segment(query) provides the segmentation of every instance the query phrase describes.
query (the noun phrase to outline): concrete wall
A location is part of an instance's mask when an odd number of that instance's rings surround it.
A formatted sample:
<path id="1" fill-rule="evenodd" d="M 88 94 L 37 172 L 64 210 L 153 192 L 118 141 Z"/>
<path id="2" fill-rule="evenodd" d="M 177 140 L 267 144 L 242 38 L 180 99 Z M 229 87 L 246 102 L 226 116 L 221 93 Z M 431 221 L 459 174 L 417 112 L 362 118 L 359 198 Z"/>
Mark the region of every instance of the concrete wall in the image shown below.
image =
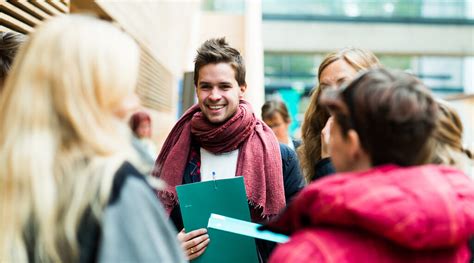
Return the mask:
<path id="1" fill-rule="evenodd" d="M 377 53 L 393 54 L 432 55 L 474 56 L 474 26 L 454 25 L 404 24 L 372 23 L 347 23 L 325 22 L 307 22 L 263 20 L 263 40 L 265 51 L 300 52 L 320 52 L 324 53 L 347 46 L 355 46 L 365 48 Z M 284 31 L 284 37 L 281 36 Z"/>
<path id="2" fill-rule="evenodd" d="M 260 118 L 261 114 L 261 106 L 263 105 L 265 92 L 264 89 L 264 64 L 263 51 L 262 28 L 262 12 L 261 8 L 262 4 L 260 0 L 246 0 L 245 25 L 245 52 L 247 76 L 246 79 L 248 84 L 248 88 L 246 94 L 246 98 L 252 105 L 256 116 Z"/>
<path id="3" fill-rule="evenodd" d="M 153 140 L 161 147 L 167 135 L 174 125 L 177 119 L 178 94 L 179 80 L 182 78 L 188 62 L 191 59 L 189 50 L 192 48 L 197 29 L 195 25 L 200 13 L 200 1 L 196 0 L 180 1 L 161 0 L 157 1 L 142 1 L 138 2 L 124 1 L 97 1 L 98 5 L 116 22 L 135 38 L 139 44 L 145 47 L 151 54 L 151 55 L 165 70 L 158 72 L 160 76 L 166 75 L 167 83 L 161 82 L 157 84 L 165 84 L 165 86 L 160 88 L 160 96 L 166 95 L 167 102 L 172 106 L 169 109 L 163 110 L 155 110 L 148 108 L 143 109 L 151 114 L 153 131 L 152 134 Z M 154 74 L 157 72 L 150 72 Z"/>
<path id="4" fill-rule="evenodd" d="M 463 141 L 467 147 L 474 151 L 474 95 L 472 96 L 468 96 L 464 98 L 449 101 L 458 112 L 461 118 L 464 128 Z"/>

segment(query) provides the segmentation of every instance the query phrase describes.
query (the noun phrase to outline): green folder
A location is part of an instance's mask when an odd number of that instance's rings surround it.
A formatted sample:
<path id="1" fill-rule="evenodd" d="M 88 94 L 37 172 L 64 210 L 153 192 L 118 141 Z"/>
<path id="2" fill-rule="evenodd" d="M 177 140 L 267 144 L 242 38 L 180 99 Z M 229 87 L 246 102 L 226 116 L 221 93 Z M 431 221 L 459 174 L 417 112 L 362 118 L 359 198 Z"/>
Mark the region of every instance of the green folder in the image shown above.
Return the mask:
<path id="1" fill-rule="evenodd" d="M 250 213 L 244 185 L 243 177 L 233 177 L 235 178 L 216 180 L 182 185 L 176 187 L 184 226 L 187 232 L 201 228 L 207 228 L 208 222 L 212 212 L 213 213 L 246 221 L 250 221 Z M 211 228 L 208 231 L 210 242 L 204 254 L 197 258 L 193 262 L 203 263 L 220 262 L 258 262 L 257 250 L 254 238 L 248 236 L 236 234 Z"/>

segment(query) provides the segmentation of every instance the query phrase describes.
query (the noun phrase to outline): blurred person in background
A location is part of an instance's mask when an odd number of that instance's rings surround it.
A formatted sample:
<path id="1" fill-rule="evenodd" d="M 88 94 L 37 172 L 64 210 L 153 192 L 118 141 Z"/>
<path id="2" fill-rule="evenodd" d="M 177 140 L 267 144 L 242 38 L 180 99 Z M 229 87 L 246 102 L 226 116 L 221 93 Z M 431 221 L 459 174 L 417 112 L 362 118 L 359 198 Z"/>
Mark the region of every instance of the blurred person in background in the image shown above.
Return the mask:
<path id="1" fill-rule="evenodd" d="M 342 49 L 327 55 L 319 66 L 318 75 L 318 85 L 311 95 L 309 106 L 305 113 L 301 131 L 302 137 L 302 144 L 298 149 L 298 153 L 301 167 L 307 182 L 313 181 L 327 175 L 335 172 L 327 147 L 329 136 L 330 127 L 332 122 L 328 111 L 323 107 L 319 105 L 320 96 L 325 89 L 338 89 L 343 83 L 351 80 L 356 76 L 357 72 L 380 66 L 379 60 L 372 52 L 363 49 L 350 47 Z"/>
<path id="2" fill-rule="evenodd" d="M 274 100 L 270 100 L 265 102 L 261 109 L 262 120 L 272 129 L 279 142 L 288 146 L 293 150 L 299 147 L 302 142 L 290 137 L 288 129 L 291 123 L 291 119 L 287 107 L 283 101 Z"/>
<path id="3" fill-rule="evenodd" d="M 13 32 L 0 32 L 0 93 L 3 86 L 6 78 L 13 62 L 13 60 L 21 44 L 26 40 L 26 36 L 22 34 Z"/>
<path id="4" fill-rule="evenodd" d="M 463 146 L 463 140 L 462 136 L 463 132 L 463 125 L 457 111 L 446 101 L 437 99 L 438 109 L 439 107 L 436 128 L 431 139 L 433 146 L 432 156 L 429 162 L 437 164 L 442 164 L 455 167 L 463 171 L 472 179 L 474 179 L 474 157 L 472 152 Z M 474 262 L 474 238 L 470 238 L 469 245 L 471 253 L 471 258 L 469 262 Z"/>
<path id="5" fill-rule="evenodd" d="M 439 111 L 437 123 L 435 131 L 433 134 L 433 139 L 434 148 L 431 163 L 453 166 L 463 171 L 472 178 L 474 178 L 473 168 L 474 166 L 474 157 L 471 151 L 463 146 L 463 125 L 459 116 L 455 109 L 449 105 L 447 101 L 437 100 Z"/>
<path id="6" fill-rule="evenodd" d="M 157 148 L 155 144 L 151 139 L 151 134 L 152 128 L 150 115 L 145 112 L 141 111 L 133 114 L 130 118 L 129 124 L 134 136 L 132 138 L 132 144 L 134 148 L 137 152 L 141 161 L 140 166 L 140 170 L 143 174 L 150 175 L 155 161 L 157 156 Z"/>
<path id="7" fill-rule="evenodd" d="M 428 141 L 436 125 L 437 105 L 427 88 L 416 78 L 406 73 L 376 69 L 362 74 L 346 87 L 336 91 L 323 92 L 320 105 L 326 105 L 334 118 L 329 146 L 334 165 L 338 173 L 310 184 L 295 198 L 288 208 L 280 217 L 265 228 L 292 236 L 290 241 L 277 247 L 270 262 L 463 262 L 467 262 L 470 256 L 467 244 L 468 238 L 474 234 L 474 183 L 460 171 L 446 166 L 424 165 L 433 150 Z"/>
<path id="8" fill-rule="evenodd" d="M 128 36 L 110 24 L 91 17 L 65 15 L 48 21 L 40 25 L 21 48 L 5 85 L 0 102 L 0 262 L 130 262 L 184 262 L 184 257 L 177 241 L 176 236 L 145 177 L 138 172 L 130 162 L 130 132 L 125 119 L 129 112 L 136 109 L 138 99 L 134 92 L 138 74 L 139 50 L 135 42 Z"/>

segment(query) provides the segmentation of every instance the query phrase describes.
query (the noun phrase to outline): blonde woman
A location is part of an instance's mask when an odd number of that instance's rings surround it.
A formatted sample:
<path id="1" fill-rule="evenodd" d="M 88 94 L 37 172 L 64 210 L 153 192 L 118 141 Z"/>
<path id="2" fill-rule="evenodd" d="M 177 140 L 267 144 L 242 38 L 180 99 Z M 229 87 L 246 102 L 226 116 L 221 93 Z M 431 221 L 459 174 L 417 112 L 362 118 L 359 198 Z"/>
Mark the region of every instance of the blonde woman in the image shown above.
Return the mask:
<path id="1" fill-rule="evenodd" d="M 335 172 L 334 168 L 331 162 L 327 148 L 327 143 L 329 135 L 329 129 L 331 122 L 329 114 L 327 110 L 319 105 L 319 101 L 322 91 L 330 88 L 335 89 L 345 82 L 352 80 L 357 74 L 360 71 L 380 66 L 378 58 L 370 51 L 358 48 L 348 47 L 328 54 L 321 63 L 318 70 L 318 85 L 311 96 L 309 106 L 305 113 L 302 128 L 302 144 L 297 150 L 299 156 L 300 164 L 307 182 L 313 181 L 324 176 Z"/>
<path id="2" fill-rule="evenodd" d="M 450 165 L 448 166 L 453 166 L 463 171 L 472 178 L 474 178 L 473 170 L 474 166 L 474 157 L 472 152 L 463 146 L 463 140 L 462 136 L 463 132 L 463 125 L 459 116 L 455 109 L 445 101 L 441 100 L 437 100 L 439 111 L 436 128 L 432 137 L 434 146 L 433 155 L 431 161 L 432 163 Z"/>
<path id="3" fill-rule="evenodd" d="M 162 209 L 144 178 L 127 160 L 129 136 L 125 118 L 128 112 L 137 102 L 134 92 L 139 62 L 139 50 L 132 39 L 111 25 L 93 18 L 78 16 L 65 16 L 48 21 L 39 27 L 20 50 L 0 99 L 0 262 L 7 262 L 142 262 L 146 261 L 169 262 L 185 261 L 174 232 L 167 223 Z"/>

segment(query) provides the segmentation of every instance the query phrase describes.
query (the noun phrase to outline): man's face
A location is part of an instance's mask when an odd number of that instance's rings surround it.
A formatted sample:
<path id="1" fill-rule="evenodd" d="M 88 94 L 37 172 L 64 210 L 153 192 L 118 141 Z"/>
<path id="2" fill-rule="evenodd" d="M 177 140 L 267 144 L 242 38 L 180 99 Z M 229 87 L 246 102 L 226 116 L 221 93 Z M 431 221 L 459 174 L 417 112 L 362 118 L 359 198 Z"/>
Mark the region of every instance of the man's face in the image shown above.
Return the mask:
<path id="1" fill-rule="evenodd" d="M 150 121 L 146 120 L 140 123 L 136 130 L 137 136 L 140 138 L 150 138 L 151 136 L 151 125 Z"/>
<path id="2" fill-rule="evenodd" d="M 349 143 L 346 137 L 343 136 L 341 128 L 337 121 L 331 121 L 330 129 L 329 152 L 334 166 L 337 172 L 345 172 L 351 170 L 351 165 L 353 161 L 348 152 L 346 147 L 349 147 Z"/>
<path id="3" fill-rule="evenodd" d="M 209 64 L 202 67 L 199 71 L 199 75 L 196 90 L 199 106 L 202 112 L 211 123 L 221 123 L 232 117 L 236 112 L 239 105 L 239 101 L 243 96 L 247 86 L 239 86 L 235 77 L 235 72 L 229 63 L 219 63 L 217 64 Z"/>

